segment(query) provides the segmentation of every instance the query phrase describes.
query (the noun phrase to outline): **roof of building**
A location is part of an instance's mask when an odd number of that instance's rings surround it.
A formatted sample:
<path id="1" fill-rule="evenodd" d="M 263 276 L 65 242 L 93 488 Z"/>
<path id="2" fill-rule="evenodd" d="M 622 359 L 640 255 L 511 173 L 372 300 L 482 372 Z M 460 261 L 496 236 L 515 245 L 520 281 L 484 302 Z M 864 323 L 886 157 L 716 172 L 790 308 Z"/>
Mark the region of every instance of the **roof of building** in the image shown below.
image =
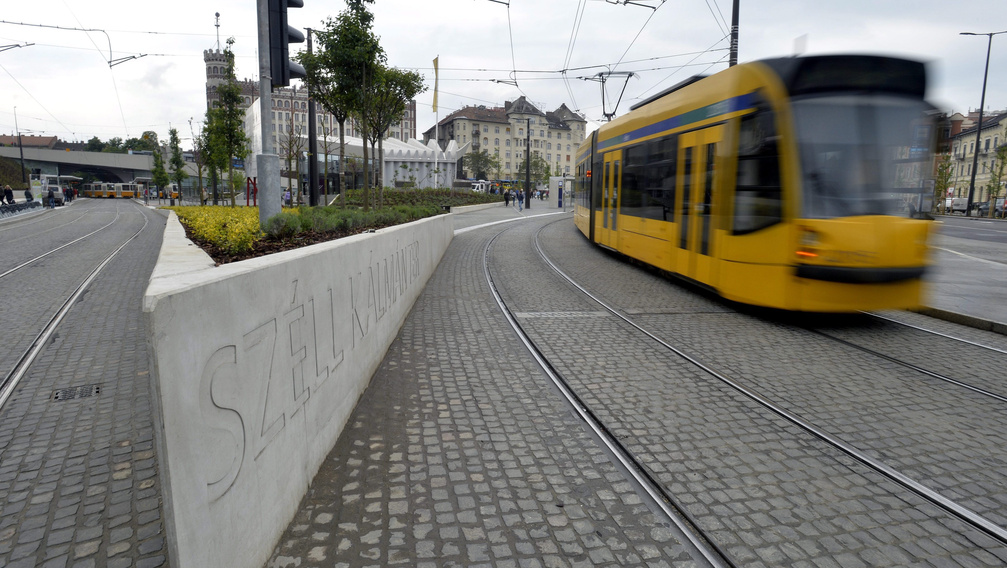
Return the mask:
<path id="1" fill-rule="evenodd" d="M 59 140 L 56 136 L 43 136 L 21 135 L 20 139 L 23 147 L 40 148 L 53 148 Z M 10 135 L 0 135 L 0 145 L 7 146 L 18 146 L 18 137 Z"/>
<path id="2" fill-rule="evenodd" d="M 993 127 L 1007 120 L 1007 112 L 1001 112 L 1001 113 L 983 117 L 982 126 L 983 130 Z M 977 126 L 973 124 L 970 128 L 964 129 L 953 137 L 958 138 L 966 136 L 970 134 L 974 136 L 977 131 Z"/>
<path id="3" fill-rule="evenodd" d="M 546 118 L 550 128 L 560 130 L 570 130 L 569 122 L 587 122 L 583 117 L 569 109 L 565 104 L 561 104 L 555 111 L 543 112 L 521 95 L 516 101 L 506 101 L 504 107 L 469 106 L 453 112 L 438 122 L 439 126 L 447 126 L 457 120 L 467 120 L 478 122 L 505 124 L 510 124 L 510 115 L 515 114 L 542 116 Z M 428 136 L 433 134 L 435 127 L 431 127 L 423 133 Z"/>

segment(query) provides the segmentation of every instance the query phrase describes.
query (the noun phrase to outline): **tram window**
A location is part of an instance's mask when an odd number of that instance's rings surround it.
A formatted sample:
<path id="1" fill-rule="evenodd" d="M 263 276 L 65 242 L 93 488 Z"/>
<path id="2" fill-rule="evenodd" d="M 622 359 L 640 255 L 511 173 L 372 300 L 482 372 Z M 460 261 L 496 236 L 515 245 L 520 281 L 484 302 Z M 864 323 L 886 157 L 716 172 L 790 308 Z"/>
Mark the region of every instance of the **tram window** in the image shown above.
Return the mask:
<path id="1" fill-rule="evenodd" d="M 759 110 L 742 118 L 740 127 L 736 186 L 734 205 L 733 234 L 743 234 L 752 232 L 774 225 L 782 220 L 782 193 L 779 166 L 779 153 L 773 115 L 769 110 Z"/>
<path id="2" fill-rule="evenodd" d="M 624 149 L 623 154 L 624 165 L 622 169 L 620 214 L 641 217 L 642 200 L 641 191 L 645 184 L 645 148 L 642 144 Z"/>
<path id="3" fill-rule="evenodd" d="M 667 136 L 624 150 L 623 192 L 620 212 L 625 215 L 668 221 L 672 221 L 675 196 L 675 181 L 677 161 L 677 136 Z"/>

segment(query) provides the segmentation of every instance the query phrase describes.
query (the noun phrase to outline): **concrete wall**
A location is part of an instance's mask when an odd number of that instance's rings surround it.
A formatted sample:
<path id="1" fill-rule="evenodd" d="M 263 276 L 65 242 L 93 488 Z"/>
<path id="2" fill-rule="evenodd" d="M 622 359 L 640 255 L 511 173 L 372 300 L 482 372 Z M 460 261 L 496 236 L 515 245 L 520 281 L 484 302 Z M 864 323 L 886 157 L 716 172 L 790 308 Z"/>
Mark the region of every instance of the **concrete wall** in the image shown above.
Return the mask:
<path id="1" fill-rule="evenodd" d="M 157 437 L 171 553 L 176 566 L 250 567 L 263 565 L 289 522 L 313 477 L 340 434 L 352 410 L 453 236 L 449 214 L 367 234 L 217 267 L 197 247 L 190 245 L 172 213 L 159 260 L 143 301 L 153 362 L 155 400 L 159 413 Z"/>

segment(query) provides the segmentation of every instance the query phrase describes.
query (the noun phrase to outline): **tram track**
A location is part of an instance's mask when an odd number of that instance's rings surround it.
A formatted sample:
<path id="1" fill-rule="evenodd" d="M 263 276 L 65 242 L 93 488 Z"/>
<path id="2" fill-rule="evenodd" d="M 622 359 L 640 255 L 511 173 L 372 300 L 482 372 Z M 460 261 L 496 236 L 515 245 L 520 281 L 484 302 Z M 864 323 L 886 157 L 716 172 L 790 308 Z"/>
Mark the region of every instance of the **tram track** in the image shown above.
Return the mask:
<path id="1" fill-rule="evenodd" d="M 50 250 L 42 254 L 36 256 L 12 268 L 0 273 L 0 279 L 12 274 L 48 256 L 73 245 L 90 237 L 112 226 L 118 220 L 120 215 L 117 209 L 116 214 L 112 221 L 96 230 L 89 233 Z M 68 223 L 48 230 L 54 230 L 65 226 L 71 223 Z M 74 221 L 84 217 L 83 215 Z"/>
<path id="2" fill-rule="evenodd" d="M 550 225 L 545 225 L 536 233 L 534 248 L 539 258 L 567 283 L 590 298 L 614 317 L 683 359 L 760 406 L 854 460 L 869 470 L 878 474 L 919 498 L 1003 544 L 1007 544 L 1007 531 L 1001 525 L 978 513 L 894 467 L 890 466 L 874 453 L 863 450 L 807 420 L 763 395 L 755 389 L 715 369 L 716 364 L 707 363 L 684 350 L 671 345 L 661 338 L 659 333 L 647 329 L 633 321 L 618 308 L 606 302 L 570 278 L 544 252 L 540 238 L 541 232 Z"/>
<path id="3" fill-rule="evenodd" d="M 494 282 L 489 265 L 490 252 L 497 238 L 509 230 L 510 228 L 501 231 L 488 241 L 484 249 L 483 260 L 484 274 L 493 297 L 507 321 L 543 371 L 557 388 L 570 407 L 585 424 L 620 466 L 648 498 L 653 507 L 662 512 L 665 518 L 679 530 L 692 546 L 693 552 L 706 561 L 709 566 L 722 568 L 738 566 L 731 557 L 700 529 L 698 524 L 687 508 L 675 499 L 654 477 L 646 466 L 635 458 L 614 433 L 610 431 L 582 400 L 551 364 L 529 335 L 524 330 L 513 312 L 506 304 Z"/>
<path id="4" fill-rule="evenodd" d="M 16 360 L 12 368 L 4 376 L 0 384 L 0 412 L 32 364 L 37 358 L 76 302 L 113 259 L 121 253 L 132 241 L 138 237 L 149 224 L 149 218 L 138 210 L 144 221 L 140 228 L 103 258 L 83 279 L 60 305 L 42 327 L 30 344 Z M 5 276 L 73 243 L 68 243 L 0 275 Z M 108 227 L 111 223 L 100 229 L 73 242 L 86 238 Z M 116 220 L 120 217 L 117 209 Z"/>

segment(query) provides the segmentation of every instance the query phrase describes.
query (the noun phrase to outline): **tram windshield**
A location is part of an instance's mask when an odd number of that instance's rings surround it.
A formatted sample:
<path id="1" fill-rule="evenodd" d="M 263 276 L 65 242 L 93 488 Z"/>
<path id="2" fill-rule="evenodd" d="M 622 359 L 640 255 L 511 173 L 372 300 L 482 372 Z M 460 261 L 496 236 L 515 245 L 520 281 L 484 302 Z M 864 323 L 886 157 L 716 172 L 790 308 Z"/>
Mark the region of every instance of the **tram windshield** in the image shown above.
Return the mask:
<path id="1" fill-rule="evenodd" d="M 933 108 L 922 100 L 886 95 L 843 95 L 795 98 L 792 105 L 803 183 L 802 216 L 808 218 L 829 218 L 863 215 L 903 215 L 910 196 L 918 196 L 923 192 L 924 180 L 928 175 L 926 160 L 930 159 L 934 129 L 929 113 Z"/>

